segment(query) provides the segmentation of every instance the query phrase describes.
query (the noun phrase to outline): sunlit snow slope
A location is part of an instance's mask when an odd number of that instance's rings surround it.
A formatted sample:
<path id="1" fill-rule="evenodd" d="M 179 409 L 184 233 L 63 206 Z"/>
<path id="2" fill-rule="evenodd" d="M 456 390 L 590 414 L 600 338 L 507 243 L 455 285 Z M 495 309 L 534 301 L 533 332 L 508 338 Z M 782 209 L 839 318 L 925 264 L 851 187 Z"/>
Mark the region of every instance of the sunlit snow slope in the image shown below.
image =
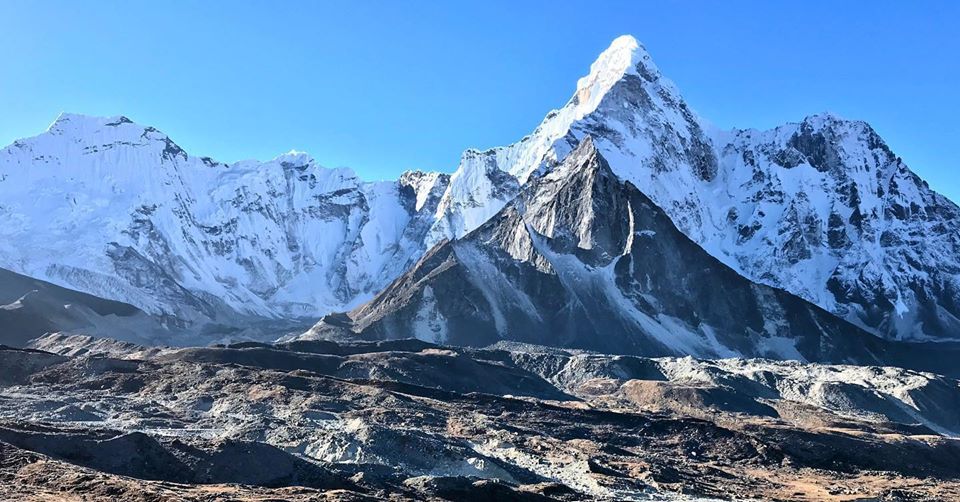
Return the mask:
<path id="1" fill-rule="evenodd" d="M 64 114 L 43 134 L 16 142 L 0 152 L 0 266 L 105 298 L 121 300 L 184 323 L 244 315 L 259 317 L 312 317 L 369 297 L 418 258 L 448 176 L 435 173 L 407 172 L 398 181 L 363 182 L 349 169 L 325 169 L 305 154 L 289 153 L 268 162 L 245 161 L 229 165 L 189 155 L 156 128 L 139 126 L 124 117 L 98 118 Z"/>

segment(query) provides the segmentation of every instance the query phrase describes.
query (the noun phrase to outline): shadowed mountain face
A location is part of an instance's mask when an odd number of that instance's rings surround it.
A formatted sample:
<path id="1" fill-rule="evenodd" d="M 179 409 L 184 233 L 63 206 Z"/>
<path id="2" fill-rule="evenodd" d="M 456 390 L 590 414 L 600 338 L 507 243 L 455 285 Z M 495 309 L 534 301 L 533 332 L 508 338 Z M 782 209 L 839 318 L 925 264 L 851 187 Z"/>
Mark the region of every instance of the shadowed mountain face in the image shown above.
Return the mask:
<path id="1" fill-rule="evenodd" d="M 22 346 L 32 339 L 48 333 L 77 331 L 100 336 L 110 336 L 135 340 L 148 340 L 150 334 L 172 336 L 173 332 L 164 329 L 159 320 L 148 315 L 131 305 L 101 298 L 64 288 L 6 270 L 0 269 L 0 344 L 17 347 Z"/>
<path id="2" fill-rule="evenodd" d="M 177 320 L 167 316 L 148 314 L 131 305 L 72 290 L 0 268 L 0 345 L 22 347 L 30 340 L 48 333 L 60 333 L 64 335 L 82 335 L 156 346 L 160 340 L 167 346 L 184 346 L 209 343 L 224 340 L 239 340 L 263 338 L 265 333 L 274 338 L 288 332 L 301 332 L 306 327 L 295 322 L 239 317 L 235 321 L 246 321 L 242 328 L 232 323 L 224 324 L 210 323 L 189 329 L 179 326 Z"/>
<path id="3" fill-rule="evenodd" d="M 815 361 L 875 363 L 898 357 L 893 346 L 804 300 L 776 288 L 755 284 L 715 259 L 676 228 L 668 217 L 632 184 L 619 181 L 588 137 L 554 171 L 531 181 L 517 197 L 487 223 L 461 239 L 436 246 L 420 262 L 369 303 L 344 315 L 329 316 L 307 333 L 304 338 L 352 336 L 369 339 L 402 338 L 413 334 L 432 341 L 478 346 L 506 340 L 617 353 L 711 357 L 748 356 Z"/>

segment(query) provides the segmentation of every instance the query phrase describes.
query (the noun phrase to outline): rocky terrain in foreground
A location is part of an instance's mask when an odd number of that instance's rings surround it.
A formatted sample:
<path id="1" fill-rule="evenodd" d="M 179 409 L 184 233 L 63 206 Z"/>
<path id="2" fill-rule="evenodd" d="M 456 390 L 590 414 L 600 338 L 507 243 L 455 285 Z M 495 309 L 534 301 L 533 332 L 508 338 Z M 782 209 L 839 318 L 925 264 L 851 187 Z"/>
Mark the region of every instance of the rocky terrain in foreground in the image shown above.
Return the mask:
<path id="1" fill-rule="evenodd" d="M 531 500 L 687 500 L 743 498 L 791 500 L 955 500 L 960 497 L 960 420 L 954 412 L 960 403 L 958 380 L 898 368 L 807 364 L 756 359 L 703 360 L 614 356 L 503 343 L 482 349 L 443 347 L 416 340 L 362 343 L 299 342 L 176 349 L 142 347 L 79 336 L 49 335 L 33 342 L 34 349 L 0 349 L 0 441 L 0 499 L 247 500 L 378 500 L 382 499 Z"/>

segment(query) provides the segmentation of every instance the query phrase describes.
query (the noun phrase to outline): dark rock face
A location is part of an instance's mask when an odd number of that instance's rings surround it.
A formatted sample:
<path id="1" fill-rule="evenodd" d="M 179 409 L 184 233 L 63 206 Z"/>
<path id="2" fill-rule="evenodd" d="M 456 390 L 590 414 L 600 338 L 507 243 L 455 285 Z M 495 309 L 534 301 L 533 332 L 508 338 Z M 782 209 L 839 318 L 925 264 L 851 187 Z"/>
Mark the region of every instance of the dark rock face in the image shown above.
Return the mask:
<path id="1" fill-rule="evenodd" d="M 872 363 L 900 361 L 901 350 L 801 299 L 777 289 L 753 283 L 712 257 L 678 230 L 664 212 L 631 184 L 619 182 L 588 138 L 558 168 L 528 184 L 498 215 L 464 238 L 438 246 L 376 298 L 335 323 L 320 322 L 306 337 L 353 336 L 369 339 L 403 338 L 414 334 L 449 343 L 478 346 L 502 340 L 630 354 L 769 357 L 815 361 Z"/>
<path id="2" fill-rule="evenodd" d="M 806 162 L 817 170 L 823 172 L 834 170 L 840 170 L 844 167 L 837 152 L 838 138 L 832 134 L 830 129 L 815 131 L 809 123 L 802 123 L 798 131 L 792 135 L 786 144 L 801 154 Z"/>
<path id="3" fill-rule="evenodd" d="M 148 314 L 131 305 L 72 290 L 0 268 L 0 345 L 23 347 L 33 339 L 51 333 L 121 339 L 129 342 L 153 345 L 160 339 L 173 346 L 192 345 L 204 340 L 217 339 L 222 337 L 243 339 L 269 333 L 282 333 L 287 330 L 298 331 L 305 329 L 301 324 L 265 320 L 238 316 L 222 324 L 206 323 L 203 332 L 184 327 L 180 317 Z M 179 299 L 194 301 L 184 307 L 201 309 L 224 305 L 219 299 L 206 296 L 199 297 L 174 285 L 157 293 L 176 291 L 184 293 Z M 130 274 L 136 274 L 138 266 L 150 267 L 150 262 L 131 259 L 123 263 Z M 56 273 L 84 275 L 83 270 L 61 269 Z M 248 328 L 237 328 L 236 324 L 246 324 Z"/>

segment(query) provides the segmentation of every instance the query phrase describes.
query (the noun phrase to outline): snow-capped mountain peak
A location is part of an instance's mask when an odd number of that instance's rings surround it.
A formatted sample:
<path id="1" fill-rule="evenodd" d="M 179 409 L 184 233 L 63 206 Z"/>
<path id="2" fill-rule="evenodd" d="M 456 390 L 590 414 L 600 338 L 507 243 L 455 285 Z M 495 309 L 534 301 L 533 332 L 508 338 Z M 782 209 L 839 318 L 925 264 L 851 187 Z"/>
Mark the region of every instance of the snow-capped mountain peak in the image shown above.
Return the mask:
<path id="1" fill-rule="evenodd" d="M 153 127 L 145 126 L 136 123 L 127 117 L 122 115 L 107 117 L 102 117 L 64 112 L 49 126 L 45 134 L 37 137 L 66 135 L 74 138 L 76 143 L 84 143 L 89 146 L 98 142 L 105 145 L 125 141 L 130 143 L 143 145 L 151 142 L 174 143 L 167 135 Z"/>
<path id="2" fill-rule="evenodd" d="M 138 164 L 129 154 L 116 152 L 129 152 L 135 149 L 138 156 L 159 156 L 169 160 L 177 158 L 186 161 L 187 153 L 168 136 L 154 127 L 140 125 L 125 116 L 101 117 L 65 112 L 60 114 L 44 133 L 15 142 L 12 146 L 24 151 L 34 151 L 34 160 L 47 165 L 55 159 L 89 158 L 103 154 L 111 159 L 106 162 L 95 163 L 83 162 L 68 162 L 72 169 L 92 168 L 98 173 L 103 169 L 111 169 L 121 166 L 130 167 L 131 163 Z M 172 165 L 170 169 L 178 169 L 178 165 Z"/>
<path id="3" fill-rule="evenodd" d="M 279 155 L 273 159 L 275 162 L 286 163 L 293 165 L 298 165 L 302 166 L 316 163 L 315 159 L 309 154 L 306 152 L 295 150 L 291 150 Z"/>
<path id="4" fill-rule="evenodd" d="M 630 36 L 620 37 L 598 57 L 566 105 L 549 113 L 534 132 L 515 144 L 465 156 L 440 209 L 440 222 L 431 234 L 431 242 L 464 236 L 508 203 L 525 183 L 550 171 L 588 135 L 619 178 L 632 182 L 668 213 L 678 227 L 713 255 L 752 280 L 784 288 L 875 333 L 905 339 L 956 338 L 960 323 L 960 247 L 956 242 L 960 230 L 958 206 L 933 191 L 902 162 L 865 121 L 848 120 L 828 111 L 766 131 L 750 130 L 717 131 L 703 123 L 670 81 L 662 76 L 645 49 Z M 477 187 L 495 187 L 498 171 L 509 173 L 519 183 L 501 182 L 502 190 Z"/>
<path id="5" fill-rule="evenodd" d="M 56 132 L 61 133 L 69 131 L 97 130 L 106 127 L 116 127 L 126 124 L 133 124 L 133 121 L 126 117 L 121 115 L 109 117 L 101 117 L 75 113 L 66 112 L 62 112 L 47 129 L 48 132 Z"/>
<path id="6" fill-rule="evenodd" d="M 696 117 L 686 106 L 672 82 L 663 78 L 646 49 L 630 35 L 618 37 L 593 63 L 587 75 L 579 79 L 572 96 L 564 106 L 547 114 L 535 131 L 512 145 L 482 151 L 468 150 L 464 155 L 438 210 L 438 223 L 431 233 L 431 244 L 446 238 L 459 238 L 484 222 L 518 193 L 520 185 L 557 167 L 564 157 L 577 146 L 580 138 L 591 135 L 599 141 L 633 140 L 629 148 L 655 162 L 661 149 L 680 150 L 691 156 L 700 173 L 712 173 L 715 169 L 712 151 L 703 141 Z"/>
<path id="7" fill-rule="evenodd" d="M 576 119 L 580 118 L 596 109 L 600 101 L 612 87 L 626 75 L 631 74 L 638 75 L 649 81 L 661 78 L 659 70 L 644 47 L 632 35 L 623 35 L 614 40 L 611 44 L 595 61 L 591 66 L 589 74 L 579 79 L 575 95 Z"/>

